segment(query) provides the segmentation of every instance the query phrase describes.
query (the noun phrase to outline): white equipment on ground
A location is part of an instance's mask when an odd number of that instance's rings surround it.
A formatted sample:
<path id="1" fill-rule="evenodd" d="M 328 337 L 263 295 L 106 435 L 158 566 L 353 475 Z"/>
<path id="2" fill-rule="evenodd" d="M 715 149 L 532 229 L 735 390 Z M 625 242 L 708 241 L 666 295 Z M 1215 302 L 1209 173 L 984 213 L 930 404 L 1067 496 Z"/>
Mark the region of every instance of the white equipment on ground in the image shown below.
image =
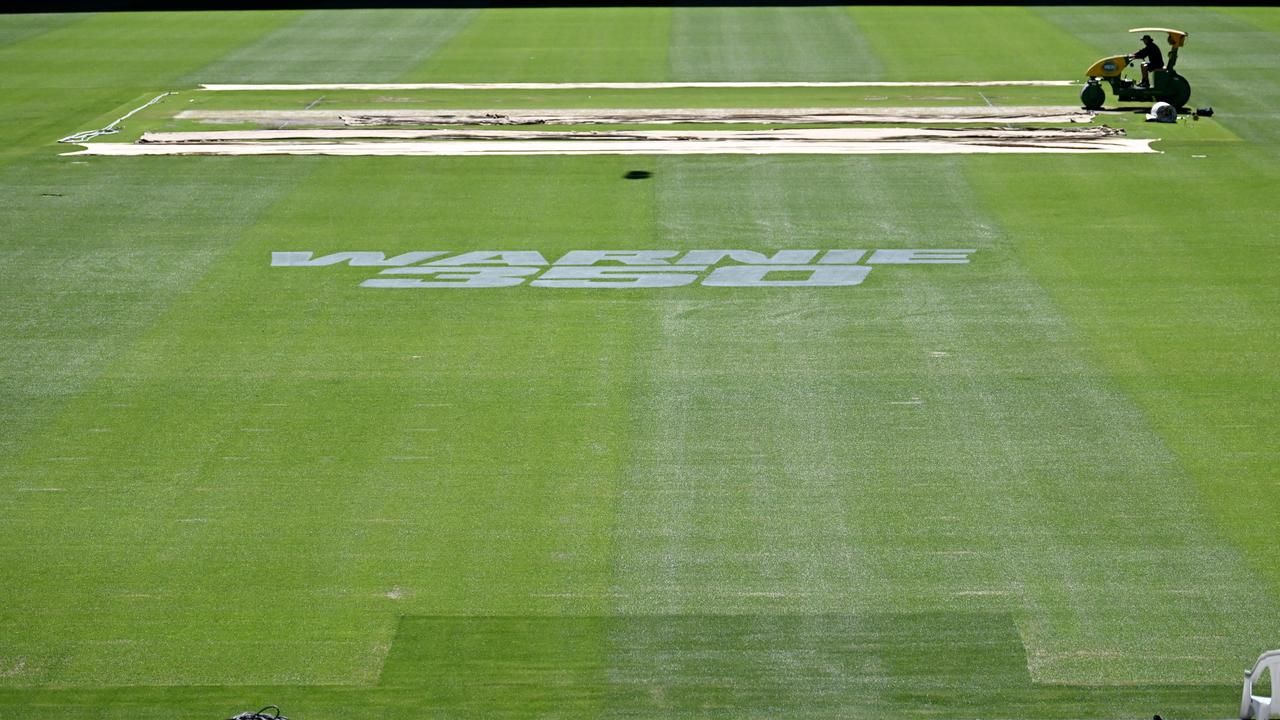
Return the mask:
<path id="1" fill-rule="evenodd" d="M 1280 717 L 1280 649 L 1262 653 L 1252 669 L 1245 671 L 1240 714 L 1241 720 L 1270 720 L 1273 716 Z M 1253 695 L 1253 689 L 1265 672 L 1269 672 L 1270 690 L 1270 697 Z"/>
<path id="2" fill-rule="evenodd" d="M 1146 117 L 1148 121 L 1168 123 L 1176 122 L 1178 114 L 1176 108 L 1172 105 L 1166 102 L 1157 102 L 1152 107 L 1150 111 Z"/>

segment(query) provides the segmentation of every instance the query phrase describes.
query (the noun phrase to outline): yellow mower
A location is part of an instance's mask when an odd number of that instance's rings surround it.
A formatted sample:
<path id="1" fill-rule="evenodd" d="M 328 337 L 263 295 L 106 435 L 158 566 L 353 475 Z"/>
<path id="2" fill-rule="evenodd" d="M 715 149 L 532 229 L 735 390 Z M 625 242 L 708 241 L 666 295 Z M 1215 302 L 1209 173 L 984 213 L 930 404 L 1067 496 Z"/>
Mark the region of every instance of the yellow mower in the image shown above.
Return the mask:
<path id="1" fill-rule="evenodd" d="M 1152 81 L 1149 86 L 1140 85 L 1123 76 L 1123 71 L 1133 62 L 1130 55 L 1121 55 L 1104 58 L 1093 64 L 1086 72 L 1087 82 L 1081 93 L 1081 102 L 1086 109 L 1096 110 L 1102 108 L 1105 98 L 1102 81 L 1109 83 L 1118 101 L 1139 101 L 1145 103 L 1166 102 L 1177 108 L 1183 108 L 1189 100 L 1191 93 L 1190 83 L 1175 71 L 1178 51 L 1185 43 L 1188 33 L 1179 30 L 1164 28 L 1135 28 L 1128 31 L 1132 33 L 1167 33 L 1169 47 L 1168 59 L 1163 68 L 1151 71 Z"/>

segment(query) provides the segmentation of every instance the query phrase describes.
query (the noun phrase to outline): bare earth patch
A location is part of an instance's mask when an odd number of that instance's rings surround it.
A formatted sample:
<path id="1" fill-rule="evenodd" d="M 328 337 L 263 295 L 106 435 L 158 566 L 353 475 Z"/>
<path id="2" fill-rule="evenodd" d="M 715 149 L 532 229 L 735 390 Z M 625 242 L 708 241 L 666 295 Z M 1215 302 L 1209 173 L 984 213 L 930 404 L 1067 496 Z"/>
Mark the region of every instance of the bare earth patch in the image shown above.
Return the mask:
<path id="1" fill-rule="evenodd" d="M 144 133 L 139 142 L 146 144 L 168 144 L 298 140 L 605 140 L 743 141 L 850 142 L 947 140 L 960 142 L 1026 144 L 1063 141 L 1086 141 L 1122 137 L 1124 132 L 1105 126 L 1077 128 L 813 128 L 762 130 L 620 130 L 574 131 L 437 129 L 391 129 L 375 128 L 248 130 Z"/>
<path id="2" fill-rule="evenodd" d="M 909 123 L 932 122 L 965 123 L 1089 123 L 1094 114 L 1073 106 L 928 106 L 888 108 L 785 108 L 775 109 L 729 108 L 508 110 L 477 109 L 437 110 L 393 109 L 235 110 L 185 110 L 176 115 L 176 119 L 228 124 L 254 122 L 265 125 L 332 126 L 461 125 L 539 125 L 609 124 L 738 123 Z"/>
<path id="3" fill-rule="evenodd" d="M 629 82 L 541 83 L 536 82 L 518 83 L 341 83 L 319 84 L 202 84 L 201 89 L 208 91 L 377 90 L 532 90 L 587 89 L 664 89 L 687 88 L 854 88 L 877 87 L 1048 87 L 1077 85 L 1077 80 L 1014 80 L 1010 81 L 827 81 L 817 82 L 795 81 L 743 81 Z"/>
<path id="4" fill-rule="evenodd" d="M 461 156 L 484 155 L 846 154 L 1115 153 L 1151 153 L 1150 139 L 1131 139 L 1108 127 L 1084 128 L 991 128 L 983 129 L 867 128 L 796 129 L 771 131 L 620 131 L 564 132 L 460 130 L 286 130 L 147 133 L 139 144 L 95 143 L 77 154 L 120 155 L 418 155 Z"/>

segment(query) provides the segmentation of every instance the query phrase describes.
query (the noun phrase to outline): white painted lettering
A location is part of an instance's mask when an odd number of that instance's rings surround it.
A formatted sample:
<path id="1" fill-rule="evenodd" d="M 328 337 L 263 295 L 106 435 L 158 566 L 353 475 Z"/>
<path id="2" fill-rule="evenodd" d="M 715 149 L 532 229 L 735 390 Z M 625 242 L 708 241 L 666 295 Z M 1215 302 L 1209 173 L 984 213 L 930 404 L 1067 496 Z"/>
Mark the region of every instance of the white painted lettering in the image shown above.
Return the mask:
<path id="1" fill-rule="evenodd" d="M 737 262 L 752 265 L 786 265 L 805 264 L 811 262 L 819 251 L 815 250 L 781 250 L 770 256 L 755 251 L 726 249 L 722 250 L 690 250 L 676 263 L 680 265 L 714 265 L 727 258 Z"/>
<path id="2" fill-rule="evenodd" d="M 848 249 L 828 250 L 819 261 L 820 264 L 857 264 L 866 253 L 865 250 Z"/>
<path id="3" fill-rule="evenodd" d="M 667 259 L 676 255 L 677 251 L 658 250 L 660 251 L 571 251 L 556 261 L 556 265 L 588 266 L 598 264 L 602 262 L 615 262 L 627 265 L 662 265 L 667 263 Z"/>
<path id="4" fill-rule="evenodd" d="M 542 252 L 489 250 L 459 252 L 433 251 L 412 251 L 389 257 L 378 251 L 345 251 L 319 256 L 307 251 L 271 252 L 271 267 L 317 267 L 342 265 L 381 268 L 380 274 L 361 283 L 362 288 L 493 288 L 526 285 L 551 288 L 659 288 L 688 286 L 697 283 L 712 287 L 832 287 L 861 285 L 875 265 L 940 264 L 968 264 L 975 249 L 936 249 L 886 249 L 778 250 L 769 253 L 743 249 L 649 250 L 632 251 L 590 250 L 568 251 L 551 265 Z"/>
<path id="5" fill-rule="evenodd" d="M 474 251 L 431 262 L 430 266 L 450 266 L 494 264 L 512 266 L 536 266 L 549 264 L 542 254 L 537 251 Z"/>
<path id="6" fill-rule="evenodd" d="M 783 265 L 765 266 L 740 265 L 719 267 L 700 283 L 705 286 L 728 287 L 823 287 L 859 285 L 872 269 L 861 265 Z M 798 280 L 770 280 L 766 276 L 770 273 L 787 272 L 809 272 L 809 277 Z"/>
<path id="7" fill-rule="evenodd" d="M 372 278 L 361 283 L 361 287 L 388 288 L 452 288 L 456 287 L 477 288 L 489 288 L 514 286 L 522 284 L 527 276 L 537 273 L 540 268 L 532 267 L 509 267 L 499 266 L 477 267 L 443 267 L 415 266 L 384 270 L 380 275 L 434 275 L 434 279 L 428 280 L 409 278 Z"/>
<path id="8" fill-rule="evenodd" d="M 881 249 L 874 252 L 868 261 L 869 264 L 965 264 L 969 262 L 968 255 L 977 251 L 972 249 Z"/>
<path id="9" fill-rule="evenodd" d="M 384 252 L 368 251 L 352 251 L 335 253 L 313 259 L 313 252 L 272 252 L 272 266 L 281 267 L 309 267 L 333 265 L 344 262 L 351 266 L 403 266 L 447 254 L 443 251 L 437 252 L 418 251 L 405 253 L 391 258 L 386 258 Z"/>
<path id="10" fill-rule="evenodd" d="M 539 278 L 530 282 L 531 286 L 557 288 L 643 288 L 676 287 L 692 284 L 698 277 L 698 272 L 705 270 L 705 266 L 689 266 L 679 268 L 682 272 L 672 272 L 678 268 L 669 266 L 629 266 L 625 267 L 607 266 L 599 267 L 577 266 L 553 266 L 545 271 Z"/>

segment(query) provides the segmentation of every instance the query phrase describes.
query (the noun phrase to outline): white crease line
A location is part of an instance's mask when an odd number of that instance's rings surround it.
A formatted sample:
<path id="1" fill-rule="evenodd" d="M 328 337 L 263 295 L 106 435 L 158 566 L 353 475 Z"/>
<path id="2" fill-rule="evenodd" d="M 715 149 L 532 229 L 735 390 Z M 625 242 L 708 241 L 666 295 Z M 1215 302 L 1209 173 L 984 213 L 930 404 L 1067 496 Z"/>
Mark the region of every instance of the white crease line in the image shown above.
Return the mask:
<path id="1" fill-rule="evenodd" d="M 93 143 L 84 145 L 85 149 L 64 155 L 154 156 L 163 155 L 222 155 L 435 156 L 630 155 L 795 154 L 816 155 L 911 154 L 1108 154 L 1156 153 L 1150 146 L 1152 139 L 1105 138 L 1086 141 L 1040 141 L 1029 145 L 987 144 L 948 141 L 890 142 L 686 141 L 484 141 L 295 143 L 261 143 L 163 144 Z"/>
<path id="2" fill-rule="evenodd" d="M 713 82 L 709 81 L 662 82 L 502 83 L 348 83 L 326 84 L 201 84 L 201 89 L 208 91 L 295 91 L 352 90 L 549 90 L 572 89 L 668 89 L 691 88 L 856 88 L 915 87 L 938 88 L 961 87 L 1051 87 L 1077 85 L 1074 80 L 1012 80 L 1008 81 L 836 81 L 828 82 L 784 81 L 780 82 L 746 81 Z"/>
<path id="3" fill-rule="evenodd" d="M 79 143 L 98 136 L 118 133 L 120 124 L 137 113 L 157 103 L 167 96 L 177 94 L 174 92 L 164 92 L 138 107 L 130 111 L 101 129 L 84 131 L 69 135 L 58 140 L 59 143 Z"/>

